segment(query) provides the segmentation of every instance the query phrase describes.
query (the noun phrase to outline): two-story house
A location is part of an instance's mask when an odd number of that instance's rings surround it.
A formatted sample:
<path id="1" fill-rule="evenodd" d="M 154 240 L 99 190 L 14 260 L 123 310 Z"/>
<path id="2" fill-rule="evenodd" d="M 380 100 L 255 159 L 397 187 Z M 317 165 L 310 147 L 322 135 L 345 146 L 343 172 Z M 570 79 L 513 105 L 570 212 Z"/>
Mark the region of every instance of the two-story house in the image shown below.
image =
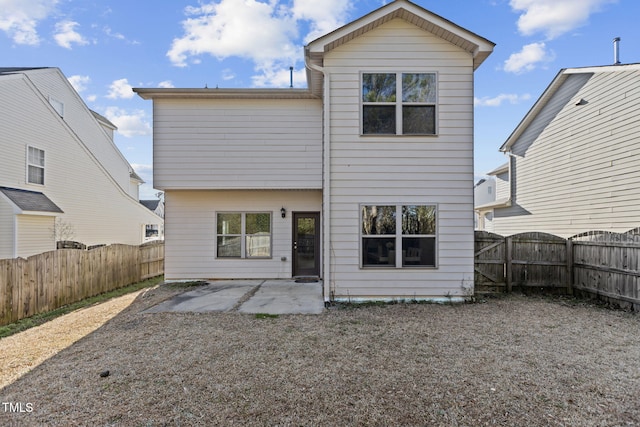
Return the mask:
<path id="1" fill-rule="evenodd" d="M 24 257 L 56 249 L 56 240 L 75 240 L 87 245 L 118 243 L 137 245 L 144 241 L 146 225 L 162 224 L 163 220 L 138 202 L 138 188 L 142 181 L 114 144 L 113 133 L 116 128 L 110 121 L 89 109 L 58 68 L 0 68 L 0 142 L 2 149 L 0 160 L 0 258 Z"/>
<path id="2" fill-rule="evenodd" d="M 473 178 L 473 72 L 492 51 L 495 44 L 406 0 L 396 0 L 308 44 L 304 50 L 308 89 L 224 89 L 134 88 L 139 95 L 154 102 L 154 184 L 165 193 L 165 274 L 167 279 L 322 277 L 325 300 L 460 297 L 473 289 L 474 263 Z"/>
<path id="3" fill-rule="evenodd" d="M 492 172 L 497 180 L 497 201 L 491 206 L 484 207 L 493 211 L 492 231 L 505 235 L 534 231 L 545 232 L 565 237 L 596 230 L 624 233 L 640 226 L 638 207 L 640 203 L 640 135 L 637 124 L 640 101 L 640 64 L 617 65 L 562 69 L 500 148 L 507 155 L 508 163 Z"/>

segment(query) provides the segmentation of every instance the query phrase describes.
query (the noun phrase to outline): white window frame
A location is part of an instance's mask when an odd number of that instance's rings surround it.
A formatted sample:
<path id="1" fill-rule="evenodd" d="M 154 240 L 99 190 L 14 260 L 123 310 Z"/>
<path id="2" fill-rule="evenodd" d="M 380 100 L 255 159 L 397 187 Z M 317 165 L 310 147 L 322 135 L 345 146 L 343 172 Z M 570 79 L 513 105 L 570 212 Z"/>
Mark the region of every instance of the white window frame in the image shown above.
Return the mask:
<path id="1" fill-rule="evenodd" d="M 32 146 L 28 145 L 26 151 L 26 181 L 28 184 L 39 185 L 44 185 L 46 181 L 45 177 L 46 167 L 45 169 L 46 161 L 45 162 L 46 156 L 45 150 Z M 29 172 L 31 168 L 36 168 L 42 170 L 42 182 L 35 182 L 31 181 Z M 36 150 L 42 153 L 42 164 L 32 162 L 30 154 L 31 150 Z"/>
<path id="2" fill-rule="evenodd" d="M 64 102 L 57 99 L 53 97 L 49 96 L 48 100 L 50 104 L 56 111 L 60 116 L 60 117 L 64 117 Z"/>
<path id="3" fill-rule="evenodd" d="M 273 220 L 274 216 L 272 211 L 219 211 L 215 213 L 215 228 L 216 234 L 215 245 L 216 259 L 269 259 L 273 258 Z M 246 216 L 253 214 L 269 214 L 269 256 L 256 256 L 250 255 L 247 246 L 247 238 L 253 236 L 253 235 L 246 233 Z M 241 229 L 239 234 L 233 233 L 218 233 L 218 219 L 221 214 L 241 215 Z M 220 256 L 218 253 L 219 248 L 218 243 L 218 238 L 223 236 L 234 237 L 240 237 L 240 256 Z"/>
<path id="4" fill-rule="evenodd" d="M 399 72 L 381 71 L 369 71 L 360 73 L 360 85 L 359 89 L 360 97 L 360 132 L 361 136 L 393 136 L 394 134 L 390 133 L 364 133 L 364 112 L 365 106 L 395 106 L 396 131 L 395 135 L 400 136 L 429 137 L 438 136 L 439 126 L 439 78 L 438 72 L 434 71 L 403 71 Z M 365 102 L 362 98 L 362 90 L 364 82 L 364 76 L 370 74 L 396 74 L 396 102 Z M 435 79 L 436 93 L 434 102 L 404 102 L 402 94 L 402 77 L 406 74 L 429 74 L 434 75 Z M 403 106 L 434 106 L 434 133 L 415 133 L 405 134 L 403 128 Z"/>
<path id="5" fill-rule="evenodd" d="M 359 244 L 360 248 L 359 261 L 360 269 L 437 269 L 439 264 L 439 205 L 436 203 L 427 203 L 423 202 L 415 203 L 403 203 L 399 204 L 379 202 L 381 203 L 361 203 L 359 206 Z M 365 265 L 363 260 L 365 248 L 362 240 L 367 238 L 374 239 L 379 238 L 394 239 L 394 248 L 402 248 L 403 238 L 432 238 L 435 240 L 434 245 L 434 265 L 403 265 L 403 250 L 394 250 L 395 256 L 395 265 L 391 264 Z M 363 226 L 362 209 L 367 206 L 390 206 L 395 207 L 395 234 L 383 235 L 378 236 L 370 235 L 365 235 L 362 230 Z M 435 211 L 435 234 L 403 234 L 402 225 L 402 209 L 407 206 L 424 206 L 433 207 Z"/>

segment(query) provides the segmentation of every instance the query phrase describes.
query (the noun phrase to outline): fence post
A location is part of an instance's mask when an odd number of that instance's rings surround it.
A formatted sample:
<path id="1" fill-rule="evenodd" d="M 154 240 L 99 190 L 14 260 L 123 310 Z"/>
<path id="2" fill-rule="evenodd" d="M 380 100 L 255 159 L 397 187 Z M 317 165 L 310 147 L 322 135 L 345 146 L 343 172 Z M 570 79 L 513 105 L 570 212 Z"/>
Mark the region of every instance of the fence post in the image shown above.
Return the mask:
<path id="1" fill-rule="evenodd" d="M 571 239 L 567 239 L 566 243 L 566 247 L 567 255 L 566 253 L 567 271 L 567 281 L 568 279 L 567 287 L 567 291 L 568 295 L 573 295 L 574 268 L 574 264 L 573 243 Z"/>
<path id="2" fill-rule="evenodd" d="M 505 237 L 505 274 L 507 293 L 511 293 L 512 291 L 512 237 Z"/>

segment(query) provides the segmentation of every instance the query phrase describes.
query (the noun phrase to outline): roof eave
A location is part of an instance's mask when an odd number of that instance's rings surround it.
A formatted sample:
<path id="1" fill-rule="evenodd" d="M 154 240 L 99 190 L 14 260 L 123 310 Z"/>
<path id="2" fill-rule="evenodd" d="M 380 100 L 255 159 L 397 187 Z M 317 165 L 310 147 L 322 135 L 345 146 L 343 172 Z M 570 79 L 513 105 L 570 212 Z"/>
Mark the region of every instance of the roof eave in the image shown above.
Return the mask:
<path id="1" fill-rule="evenodd" d="M 499 149 L 502 152 L 507 152 L 511 147 L 528 127 L 547 104 L 550 99 L 557 91 L 567 78 L 567 74 L 565 73 L 565 69 L 561 69 L 556 76 L 520 122 Z"/>
<path id="2" fill-rule="evenodd" d="M 306 53 L 322 55 L 351 40 L 395 18 L 400 18 L 436 35 L 441 38 L 469 52 L 474 58 L 474 70 L 478 68 L 491 53 L 496 44 L 456 24 L 407 0 L 397 0 L 370 13 L 311 42 L 307 46 Z"/>
<path id="3" fill-rule="evenodd" d="M 208 88 L 133 88 L 134 92 L 144 99 L 196 98 L 213 99 L 315 99 L 318 98 L 307 89 L 297 89 L 293 88 L 285 89 L 230 89 Z"/>

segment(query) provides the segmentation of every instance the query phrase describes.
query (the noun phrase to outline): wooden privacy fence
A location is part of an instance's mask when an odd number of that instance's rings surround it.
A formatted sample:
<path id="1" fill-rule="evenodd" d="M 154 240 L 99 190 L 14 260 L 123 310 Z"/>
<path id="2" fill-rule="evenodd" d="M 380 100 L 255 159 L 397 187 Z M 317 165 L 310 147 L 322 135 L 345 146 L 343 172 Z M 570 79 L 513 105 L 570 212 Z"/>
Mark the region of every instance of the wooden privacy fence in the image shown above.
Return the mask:
<path id="1" fill-rule="evenodd" d="M 36 314 L 50 311 L 68 304 L 163 274 L 164 270 L 164 242 L 154 242 L 138 246 L 116 244 L 88 250 L 72 249 L 61 249 L 32 256 L 26 259 L 21 258 L 0 260 L 0 325 L 5 325 Z"/>
<path id="2" fill-rule="evenodd" d="M 490 293 L 511 292 L 514 287 L 525 289 L 534 289 L 571 294 L 578 293 L 593 295 L 617 304 L 640 310 L 640 237 L 637 229 L 623 234 L 603 232 L 589 232 L 566 239 L 545 233 L 524 233 L 506 237 L 483 231 L 475 231 L 475 288 L 477 293 Z"/>

